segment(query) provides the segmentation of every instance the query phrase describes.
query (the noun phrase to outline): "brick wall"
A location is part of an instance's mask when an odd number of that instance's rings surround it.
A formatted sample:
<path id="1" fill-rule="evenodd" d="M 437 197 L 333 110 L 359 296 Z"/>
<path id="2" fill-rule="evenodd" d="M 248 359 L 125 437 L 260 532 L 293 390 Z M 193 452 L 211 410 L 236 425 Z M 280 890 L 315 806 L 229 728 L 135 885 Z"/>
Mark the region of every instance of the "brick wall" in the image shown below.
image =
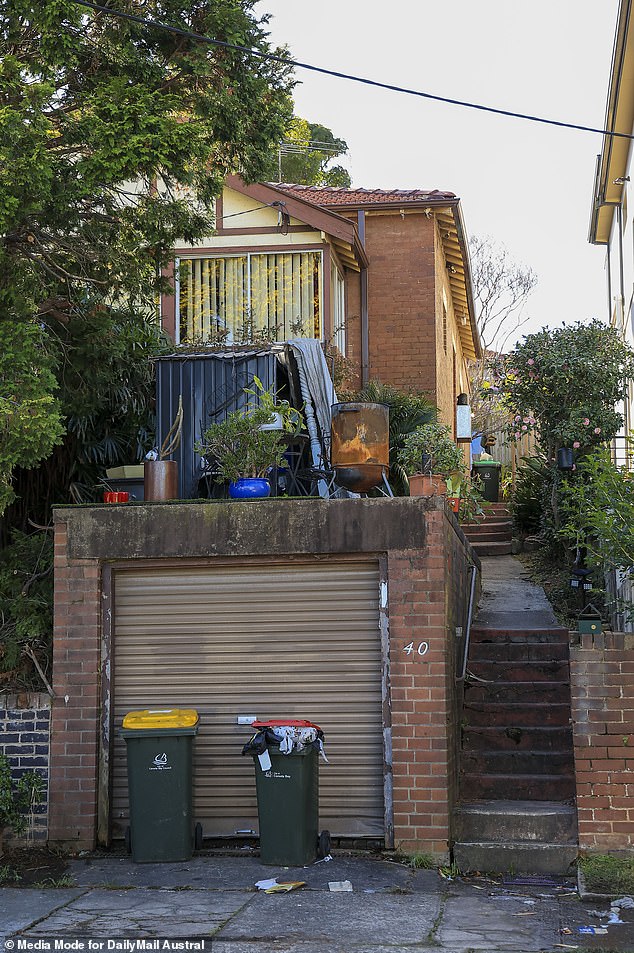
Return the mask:
<path id="1" fill-rule="evenodd" d="M 98 760 L 98 733 L 100 704 L 101 570 L 95 559 L 68 559 L 68 540 L 66 523 L 57 523 L 55 530 L 55 573 L 53 671 L 53 687 L 55 694 L 51 732 L 50 809 L 49 836 L 52 841 L 78 843 L 82 846 L 93 846 L 96 821 L 96 780 Z"/>
<path id="2" fill-rule="evenodd" d="M 451 836 L 451 815 L 457 796 L 461 690 L 455 679 L 460 654 L 457 647 L 456 625 L 464 629 L 469 583 L 465 541 L 456 519 L 437 509 L 428 518 L 429 544 L 417 554 L 391 554 L 389 559 L 391 688 L 394 765 L 394 818 L 396 846 L 405 849 L 421 849 L 442 859 L 447 857 Z"/>
<path id="3" fill-rule="evenodd" d="M 47 835 L 49 757 L 50 700 L 47 694 L 26 693 L 15 695 L 0 695 L 0 751 L 8 757 L 13 777 L 17 779 L 27 771 L 36 771 L 46 782 L 42 801 L 35 806 L 29 822 L 29 827 L 23 838 L 36 843 L 46 841 Z"/>
<path id="4" fill-rule="evenodd" d="M 102 571 L 112 560 L 138 559 L 142 551 L 147 559 L 280 555 L 300 552 L 327 555 L 362 552 L 386 554 L 389 599 L 390 685 L 394 835 L 395 845 L 433 852 L 440 860 L 449 858 L 450 816 L 455 794 L 457 726 L 455 692 L 455 623 L 464 620 L 468 546 L 442 498 L 382 500 L 304 501 L 280 500 L 241 504 L 198 503 L 120 507 L 71 508 L 56 510 L 54 685 L 56 696 L 53 704 L 50 840 L 91 848 L 96 842 L 99 737 L 103 718 L 100 680 Z"/>
<path id="5" fill-rule="evenodd" d="M 610 633 L 583 635 L 579 646 L 571 646 L 571 690 L 580 849 L 600 851 L 634 849 L 634 655 L 634 637 Z"/>
<path id="6" fill-rule="evenodd" d="M 434 217 L 429 218 L 422 212 L 401 216 L 399 212 L 377 214 L 366 212 L 366 248 L 370 262 L 368 272 L 369 378 L 400 387 L 429 393 L 441 409 L 443 419 L 453 427 L 456 383 L 460 384 L 461 370 L 463 390 L 467 382 L 459 334 L 454 313 L 441 239 Z M 347 271 L 346 291 L 348 357 L 358 363 L 361 353 L 359 275 Z M 447 334 L 443 335 L 443 288 L 447 305 Z M 454 375 L 454 344 L 456 349 L 456 375 Z"/>

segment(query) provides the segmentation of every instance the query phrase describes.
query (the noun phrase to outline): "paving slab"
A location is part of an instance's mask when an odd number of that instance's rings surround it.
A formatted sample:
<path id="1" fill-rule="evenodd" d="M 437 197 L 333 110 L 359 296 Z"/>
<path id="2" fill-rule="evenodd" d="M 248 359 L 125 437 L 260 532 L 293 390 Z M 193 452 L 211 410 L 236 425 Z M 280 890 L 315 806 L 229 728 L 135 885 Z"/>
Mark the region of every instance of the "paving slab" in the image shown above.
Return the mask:
<path id="1" fill-rule="evenodd" d="M 4 941 L 10 934 L 21 930 L 40 919 L 49 915 L 84 894 L 85 889 L 26 889 L 6 887 L 0 889 L 0 942 Z"/>
<path id="2" fill-rule="evenodd" d="M 369 948 L 391 946 L 392 950 L 400 945 L 433 945 L 433 932 L 441 910 L 441 896 L 417 894 L 413 896 L 383 894 L 379 897 L 347 892 L 325 894 L 317 891 L 299 891 L 290 894 L 276 895 L 258 894 L 240 916 L 227 924 L 219 931 L 215 942 L 232 941 L 233 949 L 243 950 L 246 943 L 279 941 L 290 945 L 304 940 L 321 946 L 322 951 L 350 953 Z"/>
<path id="3" fill-rule="evenodd" d="M 442 950 L 450 949 L 460 953 L 471 951 L 507 951 L 515 953 L 535 953 L 539 951 L 550 950 L 561 941 L 559 929 L 559 908 L 556 900 L 538 900 L 528 897 L 502 896 L 471 896 L 462 892 L 456 893 L 452 892 L 445 902 L 442 921 L 435 936 Z"/>
<path id="4" fill-rule="evenodd" d="M 22 931 L 23 935 L 33 937 L 37 936 L 113 937 L 210 937 L 228 920 L 249 903 L 253 896 L 242 891 L 175 890 L 140 888 L 125 890 L 94 888 Z"/>
<path id="5" fill-rule="evenodd" d="M 320 862 L 304 867 L 290 867 L 263 865 L 256 856 L 243 856 L 199 855 L 186 862 L 136 864 L 126 855 L 115 857 L 95 857 L 73 860 L 69 864 L 68 874 L 81 886 L 157 887 L 172 888 L 194 887 L 213 890 L 234 889 L 252 889 L 257 881 L 274 877 L 279 880 L 304 880 L 310 888 L 328 890 L 329 881 L 351 880 L 355 891 L 371 890 L 381 891 L 399 888 L 415 892 L 440 890 L 441 882 L 435 870 L 413 870 L 405 865 L 369 856 L 336 856 L 329 862 Z"/>

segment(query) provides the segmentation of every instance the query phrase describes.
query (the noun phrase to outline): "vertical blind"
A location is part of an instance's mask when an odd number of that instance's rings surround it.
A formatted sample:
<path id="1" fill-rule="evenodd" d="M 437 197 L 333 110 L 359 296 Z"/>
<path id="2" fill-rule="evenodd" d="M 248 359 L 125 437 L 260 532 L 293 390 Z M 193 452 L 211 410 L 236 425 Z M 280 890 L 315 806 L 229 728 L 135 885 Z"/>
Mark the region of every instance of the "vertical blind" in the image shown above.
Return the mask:
<path id="1" fill-rule="evenodd" d="M 254 254 L 217 258 L 180 259 L 179 325 L 181 341 L 216 340 L 232 343 L 247 343 L 262 335 L 271 340 L 286 340 L 292 337 L 320 338 L 322 330 L 322 252 L 302 252 L 298 253 Z"/>

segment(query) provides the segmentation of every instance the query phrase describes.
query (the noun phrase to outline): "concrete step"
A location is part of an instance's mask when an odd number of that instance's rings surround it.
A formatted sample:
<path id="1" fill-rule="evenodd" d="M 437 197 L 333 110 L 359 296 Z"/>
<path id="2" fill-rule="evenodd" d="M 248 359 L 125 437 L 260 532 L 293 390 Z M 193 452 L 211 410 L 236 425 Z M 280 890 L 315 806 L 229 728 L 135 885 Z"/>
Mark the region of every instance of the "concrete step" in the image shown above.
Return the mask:
<path id="1" fill-rule="evenodd" d="M 495 873 L 564 875 L 570 875 L 574 868 L 578 852 L 577 845 L 545 844 L 529 844 L 521 842 L 500 844 L 456 842 L 453 848 L 454 861 L 462 872 L 475 871 Z"/>
<path id="2" fill-rule="evenodd" d="M 531 750 L 544 751 L 563 751 L 572 750 L 572 732 L 570 727 L 547 727 L 541 726 L 523 727 L 488 726 L 471 726 L 463 730 L 463 750 L 471 752 L 478 750 L 489 751 L 527 751 Z"/>
<path id="3" fill-rule="evenodd" d="M 495 536 L 512 537 L 512 525 L 510 521 L 492 521 L 479 524 L 463 524 L 462 528 L 469 541 L 482 540 Z"/>
<path id="4" fill-rule="evenodd" d="M 525 776 L 531 775 L 535 776 L 570 777 L 574 774 L 574 760 L 572 746 L 567 750 L 545 751 L 524 749 L 514 750 L 463 750 L 461 760 L 461 770 L 466 774 L 484 776 L 492 775 Z"/>
<path id="5" fill-rule="evenodd" d="M 500 681 L 484 683 L 480 682 L 465 685 L 464 695 L 465 699 L 465 704 L 475 702 L 506 703 L 510 709 L 514 709 L 525 704 L 539 704 L 546 705 L 552 702 L 569 702 L 570 690 L 568 681 Z"/>
<path id="6" fill-rule="evenodd" d="M 547 801 L 565 801 L 575 796 L 575 782 L 574 775 L 495 774 L 482 774 L 466 772 L 461 772 L 460 789 L 462 795 L 475 799 L 502 799 L 511 795 L 518 800 Z"/>
<path id="7" fill-rule="evenodd" d="M 470 658 L 468 667 L 469 673 L 490 683 L 503 682 L 548 682 L 552 681 L 567 682 L 569 678 L 569 666 L 567 660 L 528 660 L 524 659 L 506 660 L 499 660 Z"/>
<path id="8" fill-rule="evenodd" d="M 565 627 L 539 626 L 533 628 L 480 625 L 476 620 L 472 625 L 470 637 L 471 646 L 475 643 L 493 643 L 498 644 L 502 642 L 515 643 L 561 643 L 568 644 L 569 632 Z"/>
<path id="9" fill-rule="evenodd" d="M 563 661 L 567 662 L 569 658 L 569 650 L 567 642 L 521 642 L 499 641 L 489 642 L 471 641 L 470 650 L 470 664 L 489 661 L 514 663 L 521 662 L 546 661 L 554 663 Z"/>
<path id="10" fill-rule="evenodd" d="M 512 545 L 510 541 L 494 542 L 474 542 L 471 543 L 472 547 L 478 556 L 500 556 L 512 554 Z"/>
<path id="11" fill-rule="evenodd" d="M 525 703 L 515 707 L 503 702 L 493 702 L 469 700 L 464 703 L 464 717 L 467 727 L 498 726 L 509 728 L 517 727 L 522 728 L 542 726 L 549 727 L 559 727 L 570 726 L 570 701 L 552 702 L 546 705 Z"/>
<path id="12" fill-rule="evenodd" d="M 490 800 L 486 801 L 471 801 L 460 804 L 454 812 L 454 830 L 456 839 L 460 841 L 487 843 L 499 843 L 525 841 L 532 843 L 542 843 L 577 844 L 577 823 L 575 807 L 559 802 L 549 802 Z"/>

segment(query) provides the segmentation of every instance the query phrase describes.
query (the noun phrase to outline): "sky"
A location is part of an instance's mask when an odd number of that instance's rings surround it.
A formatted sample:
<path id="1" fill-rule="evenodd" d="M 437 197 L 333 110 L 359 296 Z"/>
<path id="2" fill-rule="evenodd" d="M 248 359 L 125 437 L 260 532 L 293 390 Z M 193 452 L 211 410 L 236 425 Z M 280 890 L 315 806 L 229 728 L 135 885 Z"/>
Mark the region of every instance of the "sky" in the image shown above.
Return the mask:
<path id="1" fill-rule="evenodd" d="M 539 282 L 526 307 L 527 323 L 509 342 L 542 327 L 594 317 L 608 318 L 603 248 L 587 243 L 595 165 L 603 140 L 599 134 L 556 128 L 381 90 L 300 70 L 294 96 L 297 114 L 328 127 L 349 144 L 348 166 L 354 187 L 447 190 L 459 195 L 468 235 L 489 236 L 505 246 L 512 259 L 535 270 Z M 293 59 L 438 95 L 602 129 L 619 0 L 454 0 L 446 4 L 424 0 L 321 0 L 259 0 L 254 11 L 272 14 L 268 28 L 274 45 L 287 45 Z"/>

